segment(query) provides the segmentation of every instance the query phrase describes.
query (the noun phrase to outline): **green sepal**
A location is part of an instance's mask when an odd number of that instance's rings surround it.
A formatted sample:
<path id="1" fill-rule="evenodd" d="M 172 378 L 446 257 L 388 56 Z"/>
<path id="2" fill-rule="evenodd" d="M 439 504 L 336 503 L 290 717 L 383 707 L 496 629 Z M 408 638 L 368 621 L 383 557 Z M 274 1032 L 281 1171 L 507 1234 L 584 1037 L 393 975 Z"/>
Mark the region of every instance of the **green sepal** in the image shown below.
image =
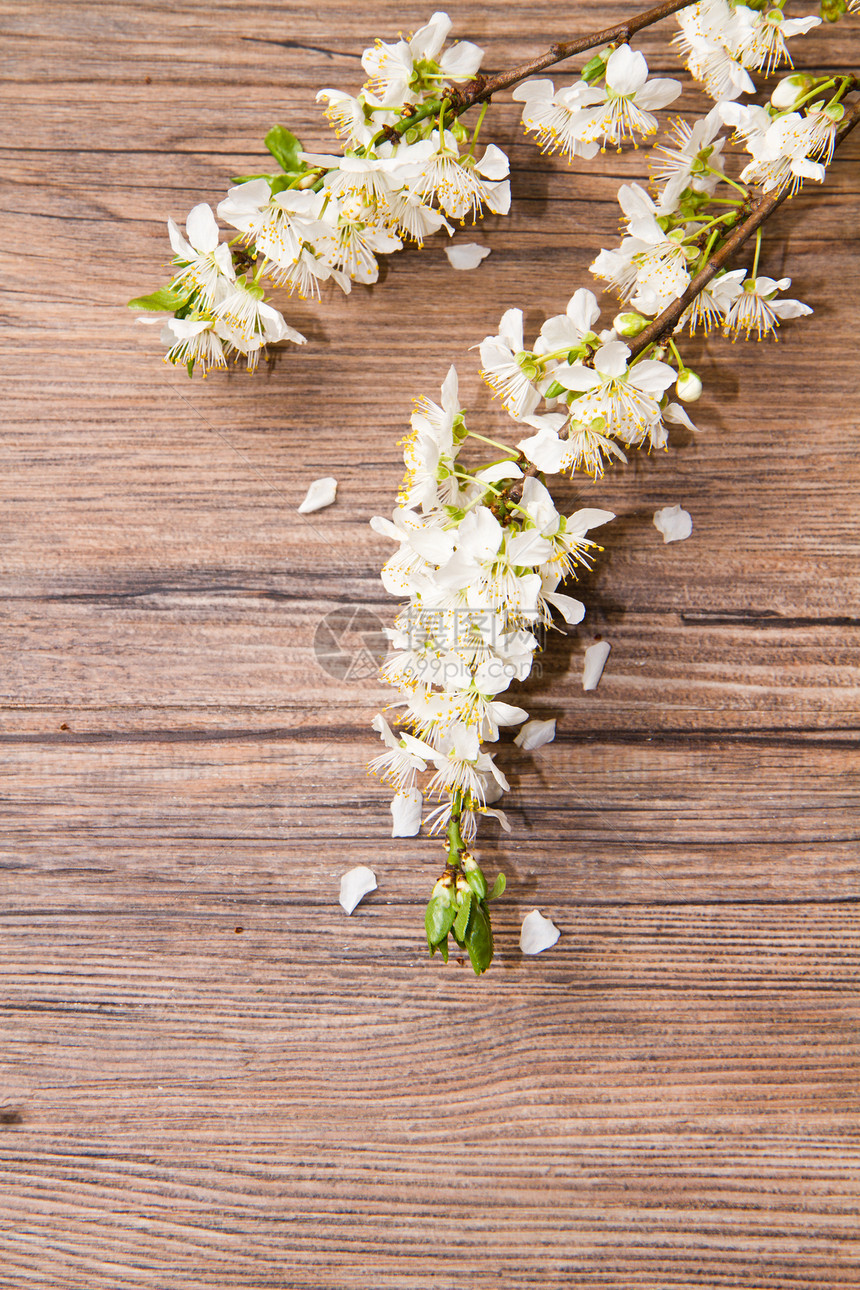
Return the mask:
<path id="1" fill-rule="evenodd" d="M 548 399 L 556 398 L 567 393 L 566 388 L 557 381 L 553 381 L 547 390 L 544 397 Z"/>
<path id="2" fill-rule="evenodd" d="M 493 939 L 489 916 L 482 902 L 475 904 L 470 921 L 466 943 L 471 963 L 476 975 L 480 975 L 488 969 L 492 961 L 494 952 Z"/>
<path id="3" fill-rule="evenodd" d="M 169 287 L 164 287 L 146 296 L 135 298 L 128 302 L 129 308 L 153 311 L 174 311 L 186 304 L 190 298 L 190 293 L 186 292 L 180 293 L 174 291 Z"/>
<path id="4" fill-rule="evenodd" d="M 425 913 L 425 927 L 428 943 L 432 954 L 435 948 L 440 942 L 447 941 L 447 937 L 454 923 L 457 912 L 453 902 L 445 901 L 443 897 L 432 897 L 428 904 Z"/>
<path id="5" fill-rule="evenodd" d="M 506 879 L 505 874 L 500 872 L 497 876 L 492 889 L 486 899 L 493 900 L 502 896 L 506 888 Z"/>
<path id="6" fill-rule="evenodd" d="M 265 145 L 285 172 L 296 172 L 302 168 L 298 154 L 304 150 L 300 140 L 284 127 L 280 125 L 274 125 L 267 133 L 264 140 Z"/>
<path id="7" fill-rule="evenodd" d="M 465 878 L 478 902 L 487 898 L 487 885 L 485 877 L 480 868 L 473 862 L 474 868 L 463 866 Z"/>
<path id="8" fill-rule="evenodd" d="M 470 914 L 473 903 L 473 900 L 471 889 L 464 897 L 458 913 L 453 924 L 453 929 L 455 937 L 460 944 L 464 943 L 469 922 Z"/>
<path id="9" fill-rule="evenodd" d="M 589 85 L 604 75 L 606 70 L 606 60 L 599 54 L 592 57 L 585 65 L 580 73 L 581 79 Z"/>
<path id="10" fill-rule="evenodd" d="M 242 176 L 235 176 L 231 178 L 231 184 L 238 185 L 258 179 L 266 179 L 270 184 L 275 177 L 268 173 L 258 173 Z"/>
<path id="11" fill-rule="evenodd" d="M 271 194 L 273 197 L 279 193 L 291 187 L 299 176 L 304 172 L 300 170 L 295 172 L 276 176 L 271 180 Z"/>

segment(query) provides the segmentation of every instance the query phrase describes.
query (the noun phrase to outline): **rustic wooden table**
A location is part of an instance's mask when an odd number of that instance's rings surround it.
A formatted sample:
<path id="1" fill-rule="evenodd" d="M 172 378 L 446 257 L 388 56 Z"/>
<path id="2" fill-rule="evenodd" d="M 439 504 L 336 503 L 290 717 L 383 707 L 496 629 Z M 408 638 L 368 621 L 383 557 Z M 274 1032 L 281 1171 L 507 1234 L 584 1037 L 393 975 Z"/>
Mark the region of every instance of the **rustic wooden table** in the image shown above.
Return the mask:
<path id="1" fill-rule="evenodd" d="M 857 464 L 858 136 L 835 161 L 826 188 L 789 202 L 766 239 L 765 272 L 788 273 L 816 316 L 785 328 L 782 343 L 728 347 L 714 335 L 696 351 L 708 390 L 695 412 L 704 433 L 562 495 L 618 511 L 595 574 L 585 582 L 586 622 L 553 642 L 527 692 L 535 713 L 559 716 L 559 739 L 533 757 L 505 748 L 514 832 L 482 841 L 487 870 L 506 869 L 509 895 L 496 909 L 498 960 L 486 978 L 425 956 L 422 908 L 440 860 L 438 841 L 390 839 L 387 795 L 363 770 L 378 744 L 368 725 L 389 694 L 364 668 L 341 684 L 314 660 L 316 626 L 332 610 L 356 606 L 391 621 L 377 571 L 388 550 L 366 521 L 391 509 L 412 397 L 435 393 L 451 361 L 487 426 L 508 434 L 466 351 L 515 303 L 534 321 L 561 308 L 617 228 L 617 181 L 642 177 L 635 151 L 571 169 L 525 142 L 508 95 L 484 127 L 512 156 L 514 212 L 477 230 L 493 254 L 475 274 L 453 274 L 438 242 L 391 258 L 379 287 L 285 309 L 312 344 L 280 354 L 266 371 L 189 380 L 160 362 L 156 332 L 134 325 L 122 302 L 158 283 L 169 253 L 163 221 L 222 195 L 230 175 L 259 168 L 264 130 L 279 119 L 315 148 L 331 146 L 312 96 L 321 84 L 357 89 L 363 46 L 420 24 L 428 11 L 385 1 L 331 4 L 4 0 L 4 284 L 7 288 L 2 489 L 2 1088 L 0 1114 L 0 1287 L 69 1290 L 439 1290 L 456 1287 L 844 1287 L 858 1285 L 857 727 L 858 479 Z M 556 39 L 635 11 L 588 2 L 575 13 L 496 1 L 459 5 L 454 30 L 486 47 L 488 69 L 510 66 Z M 801 67 L 857 63 L 858 20 L 796 43 Z M 563 930 L 557 948 L 537 960 L 519 954 L 519 920 L 536 904 Z M 376 869 L 380 889 L 348 920 L 336 904 L 340 873 L 360 861 Z M 655 507 L 679 501 L 694 515 L 691 541 L 664 547 L 650 520 Z M 581 651 L 599 633 L 614 647 L 598 692 L 581 691 Z M 338 477 L 338 504 L 306 521 L 295 512 L 311 477 Z M 678 71 L 648 32 L 655 71 Z"/>

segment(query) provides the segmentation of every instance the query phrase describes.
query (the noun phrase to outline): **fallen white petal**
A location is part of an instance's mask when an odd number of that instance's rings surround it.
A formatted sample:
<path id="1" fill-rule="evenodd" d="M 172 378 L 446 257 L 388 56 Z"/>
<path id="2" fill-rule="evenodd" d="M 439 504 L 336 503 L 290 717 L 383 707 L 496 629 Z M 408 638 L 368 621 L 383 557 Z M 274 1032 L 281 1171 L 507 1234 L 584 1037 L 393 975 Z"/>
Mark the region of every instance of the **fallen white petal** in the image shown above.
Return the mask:
<path id="1" fill-rule="evenodd" d="M 514 743 L 525 751 L 534 750 L 554 740 L 556 732 L 556 719 L 543 720 L 533 719 L 524 724 L 515 738 Z"/>
<path id="2" fill-rule="evenodd" d="M 474 243 L 457 243 L 445 247 L 445 252 L 452 267 L 458 270 L 471 270 L 477 267 L 490 253 L 490 248 Z"/>
<path id="3" fill-rule="evenodd" d="M 583 689 L 587 691 L 596 689 L 612 646 L 608 642 L 602 641 L 589 646 L 585 652 L 583 674 Z"/>
<path id="4" fill-rule="evenodd" d="M 655 526 L 663 536 L 664 543 L 668 543 L 686 539 L 692 534 L 692 520 L 690 514 L 678 504 L 664 507 L 655 512 L 653 520 Z"/>
<path id="5" fill-rule="evenodd" d="M 365 895 L 377 889 L 377 880 L 372 870 L 365 866 L 357 866 L 343 875 L 341 881 L 339 902 L 347 914 L 351 914 Z"/>
<path id="6" fill-rule="evenodd" d="M 396 793 L 389 807 L 393 818 L 392 837 L 411 837 L 417 835 L 420 828 L 423 803 L 423 794 L 417 789 L 413 788 Z"/>
<path id="7" fill-rule="evenodd" d="M 306 514 L 322 509 L 332 504 L 335 500 L 337 488 L 337 480 L 333 477 L 323 477 L 312 482 L 303 501 L 298 508 L 299 513 Z"/>
<path id="8" fill-rule="evenodd" d="M 521 929 L 520 942 L 521 951 L 526 954 L 533 955 L 540 953 L 556 944 L 560 936 L 560 932 L 550 919 L 545 917 L 535 908 L 523 921 Z"/>

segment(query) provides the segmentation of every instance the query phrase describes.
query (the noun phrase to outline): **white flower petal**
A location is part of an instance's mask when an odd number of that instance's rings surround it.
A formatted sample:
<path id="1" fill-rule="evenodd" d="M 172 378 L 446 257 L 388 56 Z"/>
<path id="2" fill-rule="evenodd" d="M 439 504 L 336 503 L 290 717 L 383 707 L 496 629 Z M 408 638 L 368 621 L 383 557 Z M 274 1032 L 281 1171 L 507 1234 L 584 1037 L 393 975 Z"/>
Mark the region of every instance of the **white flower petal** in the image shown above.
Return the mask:
<path id="1" fill-rule="evenodd" d="M 333 477 L 323 477 L 312 482 L 303 501 L 298 508 L 298 513 L 307 514 L 329 506 L 335 501 L 337 486 L 337 480 Z"/>
<path id="2" fill-rule="evenodd" d="M 653 522 L 655 526 L 663 536 L 664 544 L 685 539 L 689 537 L 692 531 L 692 520 L 690 514 L 678 504 L 664 507 L 654 513 Z"/>
<path id="3" fill-rule="evenodd" d="M 523 726 L 514 740 L 514 743 L 525 751 L 534 750 L 554 740 L 556 732 L 556 719 L 542 720 L 534 719 L 529 721 Z"/>
<path id="4" fill-rule="evenodd" d="M 420 829 L 422 811 L 423 807 L 423 796 L 420 790 L 414 788 L 396 793 L 389 807 L 393 818 L 392 837 L 411 837 L 417 835 Z"/>
<path id="5" fill-rule="evenodd" d="M 463 243 L 445 246 L 445 253 L 452 267 L 457 270 L 471 270 L 477 267 L 490 253 L 490 248 L 474 243 Z"/>
<path id="6" fill-rule="evenodd" d="M 210 207 L 205 203 L 200 203 L 191 210 L 186 221 L 186 230 L 189 242 L 199 254 L 212 253 L 219 243 L 219 233 L 217 223 Z"/>
<path id="7" fill-rule="evenodd" d="M 585 650 L 583 673 L 583 690 L 590 691 L 596 689 L 611 649 L 609 642 L 601 641 L 590 646 Z"/>
<path id="8" fill-rule="evenodd" d="M 534 909 L 527 915 L 522 924 L 520 939 L 520 948 L 524 954 L 535 955 L 555 945 L 559 938 L 560 932 L 550 920 L 542 915 L 538 910 Z"/>
<path id="9" fill-rule="evenodd" d="M 357 866 L 343 875 L 341 880 L 339 902 L 347 914 L 351 914 L 365 895 L 377 889 L 377 882 L 376 877 L 372 870 L 365 866 Z"/>

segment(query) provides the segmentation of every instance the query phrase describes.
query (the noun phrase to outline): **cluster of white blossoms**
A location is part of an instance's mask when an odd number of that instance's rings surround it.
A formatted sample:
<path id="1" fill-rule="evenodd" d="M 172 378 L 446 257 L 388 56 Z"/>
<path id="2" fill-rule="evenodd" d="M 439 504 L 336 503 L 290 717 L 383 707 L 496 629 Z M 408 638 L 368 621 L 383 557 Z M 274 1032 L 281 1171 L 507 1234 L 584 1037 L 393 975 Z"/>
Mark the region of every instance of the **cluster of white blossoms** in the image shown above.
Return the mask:
<path id="1" fill-rule="evenodd" d="M 510 206 L 509 162 L 495 144 L 477 151 L 480 120 L 470 132 L 453 113 L 446 119 L 446 92 L 476 76 L 483 54 L 479 47 L 466 41 L 444 48 L 452 23 L 441 11 L 409 39 L 389 44 L 380 41 L 365 51 L 361 62 L 369 79 L 357 97 L 335 88 L 322 89 L 317 96 L 344 148 L 343 155 L 306 152 L 292 133 L 277 125 L 266 137 L 266 144 L 281 167 L 281 174 L 244 176 L 217 206 L 218 217 L 238 233 L 230 242 L 222 242 L 210 207 L 197 205 L 188 217 L 186 242 L 172 220 L 168 225 L 174 256 L 174 274 L 166 287 L 130 303 L 136 308 L 174 313 L 164 328 L 168 362 L 185 364 L 190 372 L 225 367 L 229 358 L 243 358 L 253 370 L 266 345 L 286 339 L 299 344 L 305 340 L 264 297 L 263 282 L 318 300 L 323 283 L 332 282 L 348 293 L 352 283 L 373 284 L 379 275 L 378 257 L 401 249 L 405 240 L 419 244 L 441 229 L 454 233 L 451 221 L 475 221 L 485 210 L 506 215 Z"/>
<path id="2" fill-rule="evenodd" d="M 559 590 L 560 584 L 588 560 L 596 545 L 586 534 L 614 517 L 610 511 L 583 508 L 566 517 L 558 512 L 548 490 L 515 450 L 472 472 L 460 462 L 461 449 L 471 436 L 459 401 L 457 372 L 452 366 L 442 388 L 440 405 L 427 398 L 418 401 L 404 447 L 406 470 L 400 502 L 391 520 L 376 516 L 371 522 L 376 533 L 397 543 L 381 574 L 386 591 L 408 601 L 390 634 L 393 647 L 381 675 L 400 690 L 398 721 L 408 729 L 395 734 L 382 714 L 373 722 L 386 748 L 370 768 L 396 790 L 392 806 L 395 836 L 418 833 L 425 793 L 441 800 L 426 819 L 432 831 L 444 831 L 456 810 L 464 840 L 474 837 L 477 814 L 491 814 L 508 828 L 504 814 L 491 806 L 509 786 L 504 775 L 482 744 L 498 740 L 500 729 L 521 726 L 528 718 L 528 712 L 499 698 L 515 682 L 528 677 L 543 633 L 557 615 L 570 625 L 580 621 L 585 611 L 581 602 Z"/>

